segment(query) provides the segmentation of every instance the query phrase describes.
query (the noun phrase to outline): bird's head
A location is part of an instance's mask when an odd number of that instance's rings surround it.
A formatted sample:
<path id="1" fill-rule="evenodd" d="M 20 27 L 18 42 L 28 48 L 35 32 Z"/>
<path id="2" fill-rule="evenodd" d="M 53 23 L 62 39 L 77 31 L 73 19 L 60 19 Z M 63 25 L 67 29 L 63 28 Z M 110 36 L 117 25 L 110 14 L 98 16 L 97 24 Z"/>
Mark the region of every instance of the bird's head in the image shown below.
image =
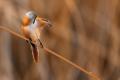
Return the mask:
<path id="1" fill-rule="evenodd" d="M 37 16 L 35 12 L 31 11 L 27 12 L 24 16 L 22 20 L 22 24 L 25 26 L 30 25 L 28 24 L 34 23 Z"/>
<path id="2" fill-rule="evenodd" d="M 22 25 L 27 26 L 31 24 L 34 24 L 35 20 L 38 20 L 39 24 L 40 22 L 40 27 L 43 27 L 48 26 L 48 27 L 52 26 L 52 25 L 49 20 L 42 18 L 38 17 L 36 13 L 32 11 L 28 11 L 30 12 L 27 12 L 24 16 L 22 20 Z"/>

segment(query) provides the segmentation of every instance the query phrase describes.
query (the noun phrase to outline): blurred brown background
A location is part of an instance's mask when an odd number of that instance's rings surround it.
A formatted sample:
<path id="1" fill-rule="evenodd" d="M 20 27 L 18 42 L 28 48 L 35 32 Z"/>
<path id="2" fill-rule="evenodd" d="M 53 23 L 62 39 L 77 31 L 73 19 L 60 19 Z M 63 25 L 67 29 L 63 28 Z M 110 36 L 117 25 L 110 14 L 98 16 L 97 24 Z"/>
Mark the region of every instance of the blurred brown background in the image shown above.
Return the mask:
<path id="1" fill-rule="evenodd" d="M 89 71 L 93 72 L 99 76 L 102 80 L 120 80 L 120 37 L 119 39 L 120 31 L 120 1 L 118 0 L 0 0 L 0 25 L 10 29 L 20 34 L 21 34 L 20 29 L 20 22 L 22 17 L 27 11 L 32 10 L 34 11 L 42 17 L 48 19 L 52 22 L 53 26 L 53 27 L 44 29 L 42 35 L 42 41 L 46 47 L 47 47 L 51 49 L 56 52 L 61 53 L 60 56 L 61 55 L 78 64 Z M 6 32 L 0 30 L 0 80 L 94 80 L 84 73 L 76 69 L 57 58 L 49 54 L 43 54 L 46 52 L 42 50 L 40 50 L 40 61 L 38 64 L 34 64 L 33 61 L 31 51 L 29 46 L 25 41 Z"/>

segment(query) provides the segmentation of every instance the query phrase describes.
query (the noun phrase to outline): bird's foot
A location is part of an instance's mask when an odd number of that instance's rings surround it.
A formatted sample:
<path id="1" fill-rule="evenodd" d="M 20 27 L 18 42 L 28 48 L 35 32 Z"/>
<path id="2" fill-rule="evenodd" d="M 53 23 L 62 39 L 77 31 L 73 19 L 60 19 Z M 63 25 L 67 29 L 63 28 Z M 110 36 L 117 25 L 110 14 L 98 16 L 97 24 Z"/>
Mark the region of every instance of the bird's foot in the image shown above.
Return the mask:
<path id="1" fill-rule="evenodd" d="M 41 41 L 40 40 L 39 38 L 38 40 L 41 48 L 43 48 L 43 45 Z"/>

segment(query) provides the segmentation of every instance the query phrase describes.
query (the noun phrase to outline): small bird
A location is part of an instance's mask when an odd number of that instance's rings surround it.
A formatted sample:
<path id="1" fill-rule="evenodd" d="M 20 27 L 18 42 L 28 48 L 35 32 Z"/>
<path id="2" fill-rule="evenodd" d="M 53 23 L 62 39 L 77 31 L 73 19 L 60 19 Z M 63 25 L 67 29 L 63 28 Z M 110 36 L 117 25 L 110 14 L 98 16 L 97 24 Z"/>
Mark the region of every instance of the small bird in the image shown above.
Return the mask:
<path id="1" fill-rule="evenodd" d="M 23 16 L 21 29 L 24 36 L 28 39 L 27 42 L 30 43 L 32 51 L 32 55 L 35 62 L 37 63 L 39 60 L 39 49 L 38 51 L 39 46 L 43 47 L 43 46 L 40 40 L 41 38 L 40 34 L 41 34 L 43 28 L 47 26 L 51 26 L 51 23 L 47 20 L 43 18 L 41 18 L 38 16 L 37 15 L 35 12 L 31 11 L 28 12 Z"/>

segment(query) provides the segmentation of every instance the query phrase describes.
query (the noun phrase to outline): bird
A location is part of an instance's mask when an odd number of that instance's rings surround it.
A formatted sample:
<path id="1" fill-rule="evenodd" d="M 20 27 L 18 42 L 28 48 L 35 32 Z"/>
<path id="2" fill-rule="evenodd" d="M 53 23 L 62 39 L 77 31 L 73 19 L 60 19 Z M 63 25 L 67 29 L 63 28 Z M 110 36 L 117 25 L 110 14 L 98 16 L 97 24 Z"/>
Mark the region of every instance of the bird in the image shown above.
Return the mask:
<path id="1" fill-rule="evenodd" d="M 34 11 L 29 11 L 26 13 L 25 14 L 22 19 L 22 21 L 21 30 L 24 36 L 24 37 L 28 39 L 27 42 L 28 43 L 30 44 L 33 58 L 34 60 L 34 62 L 38 63 L 39 61 L 39 45 L 42 49 L 43 47 L 43 45 L 40 40 L 41 38 L 41 33 L 44 27 L 49 26 L 47 27 L 51 26 L 51 25 L 50 21 L 44 18 L 39 17 Z"/>

